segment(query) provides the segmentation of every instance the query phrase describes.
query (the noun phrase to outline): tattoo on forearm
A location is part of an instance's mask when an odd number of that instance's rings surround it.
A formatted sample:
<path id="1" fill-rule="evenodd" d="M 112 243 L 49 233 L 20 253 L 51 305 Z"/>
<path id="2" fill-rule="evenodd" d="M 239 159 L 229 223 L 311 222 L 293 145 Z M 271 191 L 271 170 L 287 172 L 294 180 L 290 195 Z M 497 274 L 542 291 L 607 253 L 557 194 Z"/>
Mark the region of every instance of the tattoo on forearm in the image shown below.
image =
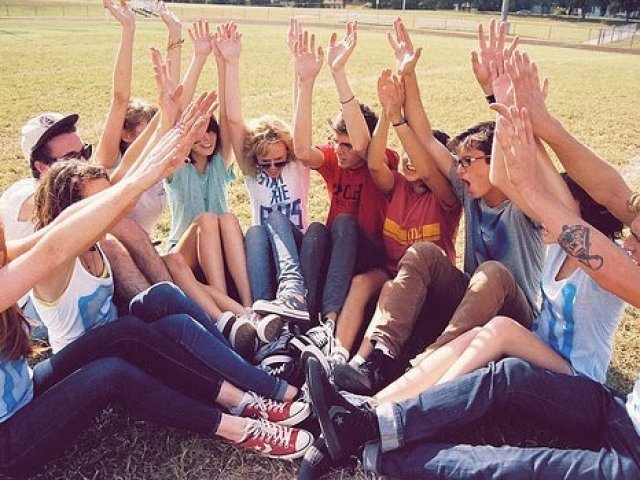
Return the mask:
<path id="1" fill-rule="evenodd" d="M 590 228 L 584 225 L 572 225 L 574 226 L 562 225 L 562 231 L 558 237 L 558 243 L 567 253 L 591 269 L 596 270 L 600 269 L 604 263 L 603 257 L 599 255 L 592 255 L 590 252 L 591 247 L 590 234 Z"/>

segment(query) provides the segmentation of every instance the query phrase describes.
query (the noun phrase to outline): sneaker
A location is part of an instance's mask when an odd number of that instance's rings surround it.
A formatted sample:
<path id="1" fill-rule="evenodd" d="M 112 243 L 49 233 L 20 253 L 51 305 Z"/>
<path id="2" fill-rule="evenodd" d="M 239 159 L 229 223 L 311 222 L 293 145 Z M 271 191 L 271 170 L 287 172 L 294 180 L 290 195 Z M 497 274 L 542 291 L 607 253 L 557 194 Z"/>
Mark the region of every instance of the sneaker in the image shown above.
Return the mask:
<path id="1" fill-rule="evenodd" d="M 284 322 L 280 316 L 275 314 L 268 314 L 263 316 L 259 315 L 250 308 L 247 308 L 247 318 L 255 324 L 257 336 L 260 340 L 265 343 L 271 342 L 278 338 L 281 333 L 284 326 Z"/>
<path id="2" fill-rule="evenodd" d="M 316 439 L 311 447 L 307 449 L 301 462 L 297 477 L 298 480 L 314 480 L 319 478 L 329 472 L 333 464 L 323 436 L 321 435 Z"/>
<path id="3" fill-rule="evenodd" d="M 251 399 L 244 407 L 240 415 L 241 417 L 261 418 L 277 424 L 292 426 L 297 424 L 305 420 L 310 415 L 311 411 L 309 404 L 301 401 L 286 402 L 265 398 L 253 392 L 248 392 L 251 397 Z"/>
<path id="4" fill-rule="evenodd" d="M 321 321 L 319 325 L 308 330 L 304 335 L 327 356 L 331 354 L 335 332 L 335 321 L 330 318 L 326 318 Z"/>
<path id="5" fill-rule="evenodd" d="M 300 356 L 300 350 L 291 344 L 293 337 L 292 333 L 284 332 L 274 341 L 264 345 L 257 352 L 255 358 L 259 368 L 271 375 L 284 379 L 289 384 L 299 386 L 302 382 L 304 375 L 299 362 Z"/>
<path id="6" fill-rule="evenodd" d="M 379 430 L 375 413 L 367 406 L 357 407 L 350 403 L 339 394 L 330 383 L 326 373 L 318 361 L 311 357 L 307 366 L 307 381 L 310 391 L 314 410 L 319 421 L 326 445 L 332 459 L 337 462 L 344 460 L 354 453 L 368 441 L 379 438 Z"/>
<path id="7" fill-rule="evenodd" d="M 290 291 L 279 293 L 279 297 L 274 300 L 269 301 L 265 300 L 257 300 L 253 305 L 252 309 L 257 313 L 261 315 L 274 314 L 287 318 L 298 320 L 309 321 L 310 317 L 306 300 L 303 294 Z"/>
<path id="8" fill-rule="evenodd" d="M 380 349 L 374 349 L 370 356 L 363 364 L 356 368 L 348 364 L 337 366 L 333 372 L 333 380 L 336 386 L 347 391 L 362 395 L 373 395 L 389 384 L 393 377 L 392 372 L 396 370 L 398 366 L 398 362 L 393 358 L 385 354 Z"/>
<path id="9" fill-rule="evenodd" d="M 335 341 L 334 337 L 335 323 L 332 319 L 326 319 L 317 326 L 310 329 L 304 334 L 296 336 L 292 343 L 297 348 L 300 350 L 303 365 L 306 364 L 307 359 L 312 356 L 318 359 L 327 373 L 331 371 L 330 357 L 335 347 Z"/>
<path id="10" fill-rule="evenodd" d="M 243 440 L 235 444 L 241 448 L 248 448 L 256 450 L 262 455 L 271 458 L 285 459 L 290 460 L 302 457 L 313 441 L 313 436 L 307 431 L 269 422 L 263 419 L 250 419 L 245 428 Z"/>
<path id="11" fill-rule="evenodd" d="M 227 338 L 233 349 L 241 356 L 249 361 L 253 361 L 255 354 L 257 343 L 257 334 L 255 324 L 250 320 L 244 316 L 239 317 L 231 312 L 224 312 L 220 317 L 216 323 L 217 327 L 226 339 Z"/>

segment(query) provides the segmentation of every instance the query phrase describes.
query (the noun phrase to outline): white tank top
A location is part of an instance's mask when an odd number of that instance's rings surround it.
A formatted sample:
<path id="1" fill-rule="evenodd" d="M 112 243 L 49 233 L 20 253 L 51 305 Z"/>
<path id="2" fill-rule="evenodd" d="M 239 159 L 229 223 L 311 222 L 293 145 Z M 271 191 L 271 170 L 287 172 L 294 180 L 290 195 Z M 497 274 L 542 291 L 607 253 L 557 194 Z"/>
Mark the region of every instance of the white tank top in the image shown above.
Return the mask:
<path id="1" fill-rule="evenodd" d="M 113 300 L 114 288 L 110 265 L 102 250 L 98 247 L 99 252 L 104 262 L 104 274 L 100 277 L 96 277 L 86 270 L 82 264 L 79 257 L 75 259 L 74 269 L 67 287 L 60 297 L 54 301 L 47 302 L 38 298 L 32 290 L 30 294 L 36 311 L 47 328 L 53 353 L 60 351 L 64 347 L 77 339 L 89 330 L 106 324 L 117 318 L 117 311 Z"/>

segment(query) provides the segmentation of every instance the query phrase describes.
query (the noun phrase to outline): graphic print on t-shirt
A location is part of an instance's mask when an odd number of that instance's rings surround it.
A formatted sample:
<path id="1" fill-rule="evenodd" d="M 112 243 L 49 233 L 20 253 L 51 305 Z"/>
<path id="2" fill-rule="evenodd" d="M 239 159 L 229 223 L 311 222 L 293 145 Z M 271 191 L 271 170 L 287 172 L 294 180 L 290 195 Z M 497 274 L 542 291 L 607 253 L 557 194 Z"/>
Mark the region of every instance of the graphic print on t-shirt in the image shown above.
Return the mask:
<path id="1" fill-rule="evenodd" d="M 273 211 L 277 210 L 288 218 L 298 229 L 303 229 L 302 211 L 300 198 L 292 200 L 288 185 L 284 181 L 281 174 L 275 178 L 271 178 L 266 172 L 259 172 L 257 179 L 257 183 L 259 187 L 266 188 L 270 190 L 269 199 L 269 206 L 260 205 L 260 223 L 263 224 L 266 219 Z"/>
<path id="2" fill-rule="evenodd" d="M 332 199 L 332 203 L 334 202 L 343 208 L 349 209 L 353 209 L 353 214 L 357 213 L 360 202 L 363 186 L 362 178 L 358 183 L 348 183 L 342 184 L 343 177 L 341 175 L 339 182 L 333 186 Z"/>

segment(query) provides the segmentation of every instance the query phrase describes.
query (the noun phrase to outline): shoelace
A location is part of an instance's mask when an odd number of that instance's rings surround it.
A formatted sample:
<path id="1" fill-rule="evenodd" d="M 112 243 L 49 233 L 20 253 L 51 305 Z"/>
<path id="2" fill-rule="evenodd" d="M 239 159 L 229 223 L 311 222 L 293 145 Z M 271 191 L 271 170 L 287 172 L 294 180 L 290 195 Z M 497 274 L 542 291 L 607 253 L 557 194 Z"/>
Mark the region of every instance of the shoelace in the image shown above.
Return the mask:
<path id="1" fill-rule="evenodd" d="M 272 443 L 284 447 L 288 447 L 290 443 L 293 429 L 280 425 L 269 422 L 263 419 L 250 420 L 246 428 L 246 432 L 247 438 L 252 437 L 258 440 L 262 440 L 268 443 Z"/>
<path id="2" fill-rule="evenodd" d="M 283 413 L 286 406 L 285 402 L 279 402 L 272 399 L 266 398 L 259 395 L 253 392 L 249 392 L 251 399 L 247 404 L 248 407 L 255 407 L 262 413 L 263 419 L 268 417 L 267 411 L 271 410 Z"/>

